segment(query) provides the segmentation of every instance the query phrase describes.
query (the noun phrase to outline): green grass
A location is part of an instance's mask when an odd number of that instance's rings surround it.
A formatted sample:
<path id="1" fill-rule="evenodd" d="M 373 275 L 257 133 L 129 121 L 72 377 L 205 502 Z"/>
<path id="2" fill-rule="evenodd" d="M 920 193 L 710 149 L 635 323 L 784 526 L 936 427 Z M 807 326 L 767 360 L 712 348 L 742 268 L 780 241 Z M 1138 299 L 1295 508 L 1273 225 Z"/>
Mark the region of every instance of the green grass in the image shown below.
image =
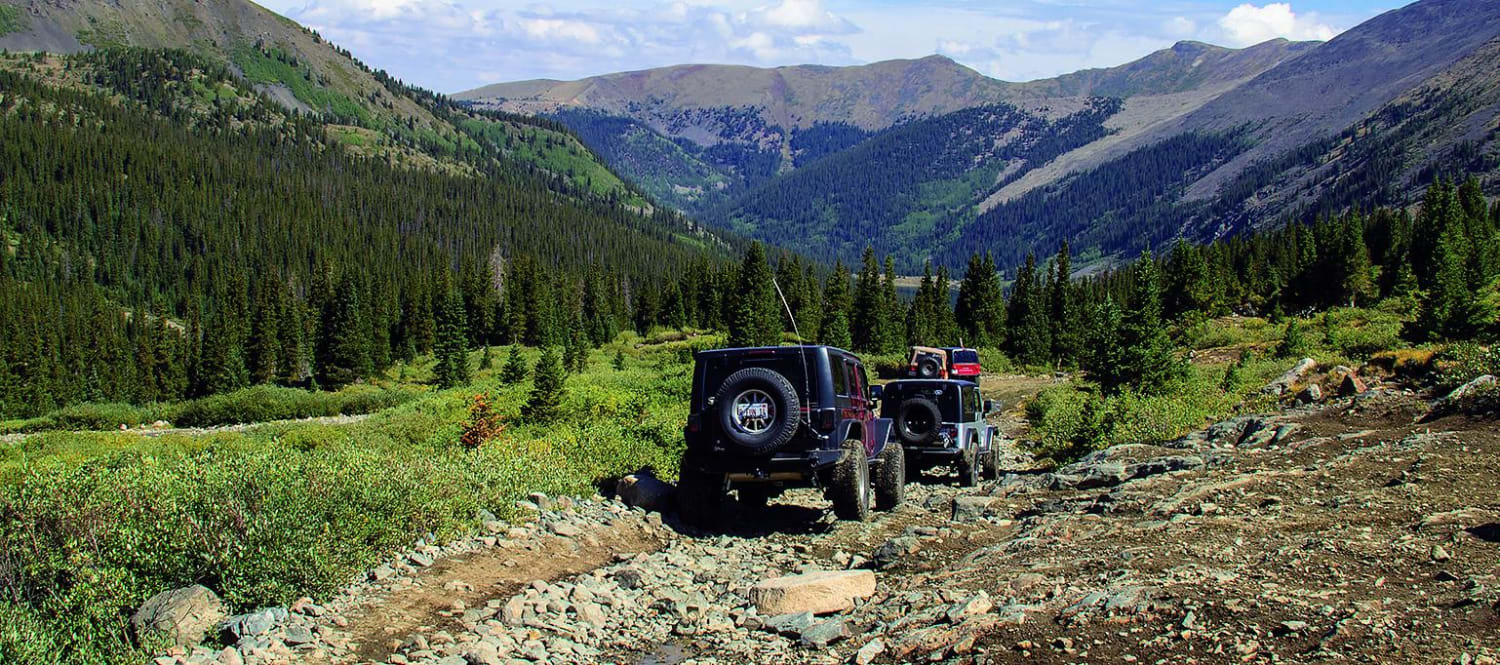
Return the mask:
<path id="1" fill-rule="evenodd" d="M 62 408 L 36 418 L 0 422 L 0 434 L 70 430 L 112 430 L 122 425 L 133 427 L 164 421 L 179 427 L 203 427 L 275 420 L 362 414 L 395 406 L 417 398 L 423 391 L 412 387 L 382 388 L 365 385 L 354 385 L 336 392 L 315 392 L 275 386 L 256 386 L 233 392 L 182 402 L 139 405 L 86 403 Z"/>
<path id="2" fill-rule="evenodd" d="M 598 195 L 607 195 L 611 193 L 627 194 L 626 185 L 572 137 L 540 128 L 516 124 L 475 119 L 469 119 L 461 123 L 466 130 L 497 145 L 508 146 L 509 154 L 515 159 L 533 164 L 554 173 L 566 176 L 574 186 Z M 638 205 L 645 201 L 631 199 L 630 203 Z"/>
<path id="3" fill-rule="evenodd" d="M 261 403 L 276 413 L 325 407 L 327 403 L 373 405 L 390 395 L 414 396 L 351 425 L 278 422 L 241 430 L 150 438 L 123 432 L 41 433 L 0 451 L 0 560 L 0 586 L 8 590 L 0 604 L 0 663 L 126 663 L 148 659 L 127 640 L 126 616 L 144 599 L 164 589 L 197 582 L 211 587 L 237 610 L 287 603 L 302 595 L 325 598 L 367 568 L 429 533 L 443 541 L 472 531 L 481 508 L 508 517 L 516 500 L 533 491 L 588 495 L 599 481 L 647 466 L 673 477 L 690 385 L 691 351 L 715 344 L 719 338 L 664 335 L 662 341 L 636 350 L 634 336 L 593 353 L 588 371 L 568 377 L 563 421 L 548 425 L 515 421 L 531 385 L 496 384 L 505 349 L 495 348 L 495 368 L 479 372 L 469 387 L 437 392 L 418 388 L 360 389 L 305 398 L 275 389 L 256 389 L 195 402 L 178 415 L 213 421 L 261 415 Z M 457 442 L 473 396 L 485 391 L 508 425 L 500 437 L 471 452 Z M 103 405 L 90 417 L 109 421 L 137 407 L 142 416 L 164 408 Z M 430 375 L 430 360 L 390 372 L 414 381 Z M 626 354 L 622 371 L 611 368 L 617 350 Z"/>
<path id="4" fill-rule="evenodd" d="M 241 70 L 246 79 L 256 83 L 286 85 L 294 97 L 320 113 L 332 113 L 343 119 L 354 119 L 363 127 L 373 127 L 373 119 L 368 109 L 358 102 L 335 90 L 316 84 L 308 78 L 308 70 L 305 65 L 292 66 L 279 51 L 267 53 L 255 48 L 245 47 L 234 51 L 232 60 Z"/>
<path id="5" fill-rule="evenodd" d="M 0 35 L 5 35 L 18 32 L 25 30 L 29 27 L 29 22 L 27 18 L 20 8 L 13 6 L 4 4 L 0 4 Z"/>

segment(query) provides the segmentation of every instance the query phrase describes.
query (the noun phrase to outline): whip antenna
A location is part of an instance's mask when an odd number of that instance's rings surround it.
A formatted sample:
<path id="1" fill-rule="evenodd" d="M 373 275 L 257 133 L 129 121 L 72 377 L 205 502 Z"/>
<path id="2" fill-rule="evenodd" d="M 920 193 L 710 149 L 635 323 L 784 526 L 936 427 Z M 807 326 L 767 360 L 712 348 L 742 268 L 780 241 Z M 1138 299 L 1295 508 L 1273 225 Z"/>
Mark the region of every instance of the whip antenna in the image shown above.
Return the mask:
<path id="1" fill-rule="evenodd" d="M 797 321 L 784 294 L 781 289 L 773 273 L 772 278 L 773 286 L 784 307 L 792 326 L 794 334 L 797 338 L 800 346 L 798 353 L 803 368 L 804 389 L 802 397 L 807 400 L 808 408 L 808 422 L 811 422 L 811 406 L 810 381 L 806 355 L 805 341 L 798 330 Z"/>

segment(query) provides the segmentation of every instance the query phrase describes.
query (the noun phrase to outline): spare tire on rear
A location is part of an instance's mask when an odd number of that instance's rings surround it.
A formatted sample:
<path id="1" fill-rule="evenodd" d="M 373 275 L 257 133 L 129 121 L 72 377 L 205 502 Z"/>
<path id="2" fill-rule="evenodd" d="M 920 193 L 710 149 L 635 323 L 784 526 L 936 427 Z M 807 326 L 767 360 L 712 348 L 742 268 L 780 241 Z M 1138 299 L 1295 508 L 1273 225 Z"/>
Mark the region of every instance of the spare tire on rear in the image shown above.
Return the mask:
<path id="1" fill-rule="evenodd" d="M 782 374 L 766 368 L 747 368 L 735 372 L 725 379 L 714 398 L 718 424 L 723 437 L 746 453 L 760 455 L 769 454 L 783 447 L 795 436 L 799 420 L 800 404 L 796 390 Z"/>
<path id="2" fill-rule="evenodd" d="M 937 439 L 942 421 L 941 413 L 937 404 L 929 399 L 917 397 L 903 401 L 898 408 L 895 424 L 898 437 L 906 445 L 924 445 Z"/>
<path id="3" fill-rule="evenodd" d="M 921 378 L 930 379 L 938 378 L 941 370 L 941 362 L 936 358 L 929 355 L 921 358 L 918 363 L 918 374 Z"/>

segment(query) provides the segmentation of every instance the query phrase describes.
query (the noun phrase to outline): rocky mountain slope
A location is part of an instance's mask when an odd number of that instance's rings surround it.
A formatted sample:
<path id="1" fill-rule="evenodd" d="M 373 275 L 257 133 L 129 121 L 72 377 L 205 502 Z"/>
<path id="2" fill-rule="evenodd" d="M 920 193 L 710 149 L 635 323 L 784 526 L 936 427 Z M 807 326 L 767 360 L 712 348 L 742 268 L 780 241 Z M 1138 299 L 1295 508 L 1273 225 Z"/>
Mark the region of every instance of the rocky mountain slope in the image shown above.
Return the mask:
<path id="1" fill-rule="evenodd" d="M 0 33 L 0 49 L 68 54 L 109 47 L 175 48 L 223 62 L 288 109 L 320 115 L 352 149 L 377 154 L 376 146 L 419 158 L 408 160 L 415 164 L 460 166 L 477 141 L 498 146 L 505 157 L 529 168 L 551 174 L 572 190 L 630 200 L 632 205 L 644 206 L 646 202 L 565 129 L 553 124 L 514 117 L 463 112 L 448 105 L 445 99 L 373 70 L 316 33 L 246 0 L 119 0 L 105 3 L 82 0 L 0 0 L 0 9 L 7 18 Z"/>
<path id="2" fill-rule="evenodd" d="M 1002 265 L 1015 265 L 1030 251 L 1048 255 L 1062 241 L 1102 259 L 1168 244 L 1180 237 L 1201 241 L 1322 211 L 1407 203 L 1437 175 L 1479 175 L 1488 189 L 1498 162 L 1491 99 L 1500 82 L 1492 63 L 1500 28 L 1500 1 L 1423 0 L 1373 18 L 1324 44 L 1276 41 L 1236 51 L 1188 41 L 1125 65 L 1025 83 L 995 82 L 944 61 L 931 59 L 857 69 L 795 68 L 797 87 L 780 86 L 779 70 L 672 68 L 560 83 L 540 82 L 494 86 L 458 95 L 479 105 L 550 114 L 577 130 L 616 167 L 665 202 L 746 234 L 851 261 L 867 242 L 895 256 L 907 271 L 929 257 L 958 269 L 973 250 L 996 251 Z M 1009 131 L 963 119 L 968 109 L 1004 105 L 1033 117 L 1028 126 L 1044 126 L 1099 104 L 1099 97 L 1122 100 L 1087 140 L 1057 140 L 1045 151 L 1022 155 L 1002 149 L 1016 138 Z M 952 129 L 920 136 L 972 160 L 961 173 L 913 159 L 876 167 L 900 183 L 894 191 L 871 192 L 866 178 L 828 178 L 829 170 L 848 169 L 858 151 L 904 154 L 897 146 L 926 123 Z M 974 135 L 992 138 L 995 150 L 973 151 Z M 931 87 L 912 86 L 912 73 L 934 77 Z M 839 83 L 847 77 L 862 84 L 855 94 Z M 932 104 L 935 94 L 948 95 L 948 104 Z"/>
<path id="3" fill-rule="evenodd" d="M 988 105 L 1011 104 L 1043 121 L 1055 121 L 1088 107 L 1091 96 L 1128 99 L 1117 123 L 1135 132 L 1195 108 L 1232 86 L 1310 48 L 1310 44 L 1277 40 L 1239 51 L 1189 41 L 1120 67 L 1083 71 L 1052 79 L 1015 84 L 991 79 L 941 56 L 849 67 L 798 66 L 767 69 L 732 66 L 692 65 L 609 75 L 569 82 L 540 80 L 492 85 L 454 95 L 481 107 L 554 117 L 576 131 L 612 165 L 661 200 L 694 213 L 715 213 L 766 182 L 910 121 Z M 979 198 L 996 188 L 993 183 L 983 183 Z"/>
<path id="4" fill-rule="evenodd" d="M 358 662 L 443 664 L 804 662 L 808 663 L 1163 662 L 1308 663 L 1334 661 L 1493 664 L 1500 655 L 1500 584 L 1494 563 L 1500 552 L 1500 508 L 1491 495 L 1492 458 L 1500 449 L 1492 405 L 1468 412 L 1435 407 L 1408 391 L 1386 386 L 1266 415 L 1237 417 L 1163 446 L 1119 446 L 1047 473 L 1012 450 L 1003 477 L 965 491 L 936 476 L 908 486 L 907 503 L 864 524 L 833 521 L 812 492 L 793 492 L 760 513 L 727 507 L 722 534 L 686 531 L 672 519 L 617 500 L 532 497 L 524 525 L 487 524 L 491 534 L 441 547 L 425 544 L 385 565 L 323 607 L 306 601 L 222 621 L 230 647 L 180 649 L 171 663 Z M 649 507 L 658 496 L 631 488 L 622 497 Z M 1317 372 L 1297 380 L 1333 382 Z"/>

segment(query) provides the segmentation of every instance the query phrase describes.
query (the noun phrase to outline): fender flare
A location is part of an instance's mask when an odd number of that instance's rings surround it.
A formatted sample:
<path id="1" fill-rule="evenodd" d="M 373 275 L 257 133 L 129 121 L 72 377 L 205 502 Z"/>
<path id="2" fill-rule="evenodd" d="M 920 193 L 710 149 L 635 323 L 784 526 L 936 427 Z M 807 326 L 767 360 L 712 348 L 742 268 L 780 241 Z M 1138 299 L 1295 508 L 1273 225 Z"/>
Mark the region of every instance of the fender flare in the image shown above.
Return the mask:
<path id="1" fill-rule="evenodd" d="M 870 427 L 876 443 L 873 456 L 878 457 L 882 454 L 887 445 L 891 444 L 890 437 L 893 424 L 892 419 L 882 418 L 877 418 L 871 422 Z"/>

